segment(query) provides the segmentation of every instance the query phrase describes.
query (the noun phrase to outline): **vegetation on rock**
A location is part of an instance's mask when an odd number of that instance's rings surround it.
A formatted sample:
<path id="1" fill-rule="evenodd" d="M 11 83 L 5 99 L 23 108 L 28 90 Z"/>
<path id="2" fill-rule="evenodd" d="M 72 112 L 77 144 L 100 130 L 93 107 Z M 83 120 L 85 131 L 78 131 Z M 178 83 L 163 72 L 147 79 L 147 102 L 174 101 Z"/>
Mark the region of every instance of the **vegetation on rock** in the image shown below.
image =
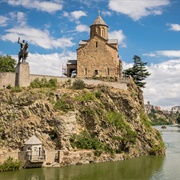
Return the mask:
<path id="1" fill-rule="evenodd" d="M 0 172 L 7 171 L 12 171 L 17 170 L 21 168 L 21 162 L 17 160 L 15 160 L 11 157 L 8 158 L 8 159 L 4 161 L 4 163 L 0 165 Z"/>
<path id="2" fill-rule="evenodd" d="M 75 89 L 84 89 L 85 88 L 85 84 L 83 80 L 79 79 L 75 79 L 75 81 L 73 83 L 72 88 Z"/>
<path id="3" fill-rule="evenodd" d="M 0 91 L 1 104 L 0 109 L 0 147 L 11 149 L 21 149 L 25 140 L 26 140 L 35 133 L 36 133 L 46 148 L 51 150 L 58 149 L 68 150 L 71 151 L 81 149 L 93 149 L 98 157 L 103 153 L 108 153 L 112 154 L 119 153 L 127 153 L 131 157 L 147 154 L 164 154 L 164 148 L 161 137 L 158 131 L 151 126 L 149 120 L 145 114 L 143 107 L 143 99 L 142 92 L 134 83 L 128 84 L 128 90 L 126 91 L 102 85 L 94 86 L 88 89 L 80 85 L 84 89 L 72 88 L 71 83 L 66 82 L 63 84 L 59 84 L 56 89 L 46 88 L 22 88 L 20 92 L 11 92 L 11 89 L 7 89 Z M 42 81 L 46 84 L 48 81 Z"/>
<path id="4" fill-rule="evenodd" d="M 45 79 L 47 78 L 42 78 L 40 81 L 39 78 L 36 78 L 35 80 L 30 83 L 30 87 L 35 88 L 57 88 L 57 83 L 58 85 L 57 80 L 56 78 L 53 78 L 49 80 Z"/>

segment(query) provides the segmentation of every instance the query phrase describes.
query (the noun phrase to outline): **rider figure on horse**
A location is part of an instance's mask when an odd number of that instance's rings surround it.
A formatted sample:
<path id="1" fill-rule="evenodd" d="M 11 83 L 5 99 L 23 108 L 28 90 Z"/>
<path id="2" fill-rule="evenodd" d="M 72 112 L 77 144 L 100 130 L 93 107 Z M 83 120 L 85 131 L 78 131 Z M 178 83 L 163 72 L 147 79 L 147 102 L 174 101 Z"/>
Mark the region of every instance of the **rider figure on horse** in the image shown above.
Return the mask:
<path id="1" fill-rule="evenodd" d="M 26 59 L 28 55 L 28 44 L 27 41 L 26 43 L 24 39 L 21 43 L 20 41 L 20 37 L 18 38 L 18 42 L 20 45 L 20 51 L 18 55 L 19 58 L 18 61 L 19 64 L 22 57 L 22 61 L 23 63 Z"/>

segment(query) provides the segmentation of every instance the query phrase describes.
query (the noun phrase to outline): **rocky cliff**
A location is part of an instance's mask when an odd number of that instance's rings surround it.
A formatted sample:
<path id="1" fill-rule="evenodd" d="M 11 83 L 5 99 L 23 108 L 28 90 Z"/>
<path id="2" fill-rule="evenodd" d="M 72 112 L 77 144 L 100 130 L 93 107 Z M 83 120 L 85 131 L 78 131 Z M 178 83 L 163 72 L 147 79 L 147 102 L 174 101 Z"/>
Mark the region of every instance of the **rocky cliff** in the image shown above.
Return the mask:
<path id="1" fill-rule="evenodd" d="M 122 90 L 102 85 L 90 86 L 86 85 L 84 89 L 78 90 L 74 89 L 70 82 L 60 85 L 57 89 L 45 88 L 22 88 L 18 90 L 10 89 L 0 90 L 0 150 L 3 151 L 22 150 L 25 141 L 33 135 L 36 135 L 43 143 L 46 149 L 51 150 L 58 149 L 72 151 L 80 149 L 93 149 L 95 153 L 99 156 L 103 153 L 117 154 L 126 153 L 131 157 L 147 154 L 164 154 L 164 146 L 159 132 L 150 126 L 149 121 L 144 112 L 144 105 L 142 92 L 135 84 L 131 83 L 128 84 L 128 90 Z"/>

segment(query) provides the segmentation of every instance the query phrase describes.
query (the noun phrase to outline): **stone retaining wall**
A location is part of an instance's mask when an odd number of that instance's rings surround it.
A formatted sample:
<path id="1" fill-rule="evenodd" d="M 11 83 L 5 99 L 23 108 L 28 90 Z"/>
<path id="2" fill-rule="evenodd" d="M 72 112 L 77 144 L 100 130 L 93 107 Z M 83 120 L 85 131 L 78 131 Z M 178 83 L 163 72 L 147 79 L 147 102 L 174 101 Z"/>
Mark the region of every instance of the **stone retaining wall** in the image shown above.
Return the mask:
<path id="1" fill-rule="evenodd" d="M 129 157 L 123 153 L 121 154 L 117 154 L 113 155 L 109 154 L 102 154 L 99 156 L 95 155 L 95 154 L 94 150 L 87 150 L 73 151 L 61 150 L 47 151 L 46 149 L 46 159 L 42 166 L 47 167 L 61 166 L 72 165 L 76 165 L 93 163 L 102 162 L 113 161 L 124 160 L 131 157 Z M 9 157 L 11 157 L 16 160 L 20 160 L 22 162 L 22 166 L 25 167 L 28 163 L 26 154 L 28 153 L 25 151 L 17 151 L 15 152 L 10 152 L 2 154 L 0 154 L 0 164 L 1 164 Z M 31 167 L 33 167 L 33 163 L 32 162 Z"/>

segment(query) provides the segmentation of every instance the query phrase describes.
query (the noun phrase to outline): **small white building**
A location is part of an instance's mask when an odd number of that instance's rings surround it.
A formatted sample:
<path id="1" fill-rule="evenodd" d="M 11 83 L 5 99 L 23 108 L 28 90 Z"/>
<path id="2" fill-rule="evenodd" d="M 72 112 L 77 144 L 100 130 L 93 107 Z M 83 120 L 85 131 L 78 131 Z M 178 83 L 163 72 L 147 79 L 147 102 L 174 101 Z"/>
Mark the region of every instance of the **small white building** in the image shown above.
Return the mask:
<path id="1" fill-rule="evenodd" d="M 32 137 L 27 140 L 24 144 L 24 151 L 27 151 L 27 156 L 29 161 L 30 160 L 32 162 L 38 161 L 39 162 L 45 160 L 45 150 L 43 148 L 42 143 L 34 134 Z"/>

